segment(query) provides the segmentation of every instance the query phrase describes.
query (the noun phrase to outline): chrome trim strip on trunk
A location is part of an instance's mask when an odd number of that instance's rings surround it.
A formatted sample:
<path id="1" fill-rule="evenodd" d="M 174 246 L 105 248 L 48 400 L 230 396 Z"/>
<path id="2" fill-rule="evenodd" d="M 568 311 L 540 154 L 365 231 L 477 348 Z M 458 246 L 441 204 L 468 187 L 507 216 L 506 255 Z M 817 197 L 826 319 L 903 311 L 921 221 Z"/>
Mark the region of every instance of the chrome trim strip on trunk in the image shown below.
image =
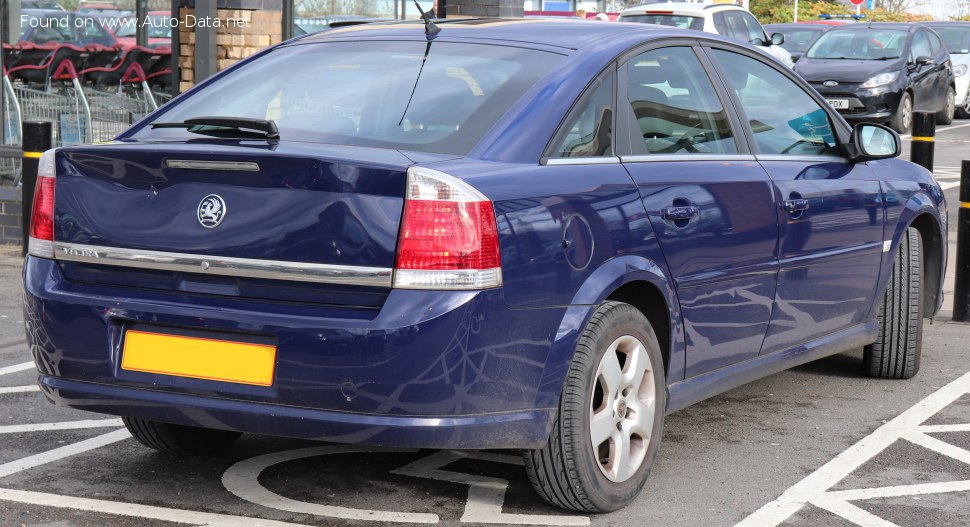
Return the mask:
<path id="1" fill-rule="evenodd" d="M 179 169 L 202 170 L 233 171 L 261 171 L 258 163 L 252 162 L 216 161 L 194 160 L 186 160 L 170 159 L 165 161 L 166 167 Z"/>
<path id="2" fill-rule="evenodd" d="M 548 158 L 543 160 L 541 164 L 549 166 L 589 165 L 600 164 L 616 164 L 620 163 L 620 158 L 613 156 L 605 156 L 603 157 L 586 157 L 564 158 Z"/>
<path id="3" fill-rule="evenodd" d="M 54 258 L 58 260 L 95 264 L 182 272 L 278 280 L 379 287 L 391 287 L 393 270 L 389 268 L 370 267 L 252 259 L 176 253 L 54 242 Z"/>

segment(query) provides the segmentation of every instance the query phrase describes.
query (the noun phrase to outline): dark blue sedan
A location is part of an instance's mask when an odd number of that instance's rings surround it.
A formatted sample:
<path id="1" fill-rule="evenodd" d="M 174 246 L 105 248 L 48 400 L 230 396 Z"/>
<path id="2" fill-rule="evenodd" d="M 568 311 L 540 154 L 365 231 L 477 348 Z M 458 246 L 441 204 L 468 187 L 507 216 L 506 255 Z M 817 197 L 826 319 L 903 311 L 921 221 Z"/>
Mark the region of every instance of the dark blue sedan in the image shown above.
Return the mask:
<path id="1" fill-rule="evenodd" d="M 755 49 L 717 36 L 657 26 L 564 21 L 488 20 L 438 21 L 440 32 L 419 22 L 367 25 L 314 34 L 284 43 L 208 80 L 137 124 L 111 144 L 57 149 L 42 156 L 24 277 L 27 334 L 44 394 L 56 404 L 122 416 L 133 436 L 153 449 L 201 455 L 226 447 L 243 432 L 399 447 L 523 450 L 534 488 L 551 504 L 580 511 L 609 511 L 627 505 L 641 490 L 658 450 L 665 415 L 755 379 L 825 356 L 865 346 L 866 371 L 877 378 L 911 378 L 919 368 L 922 320 L 939 310 L 946 245 L 943 193 L 926 170 L 897 158 L 900 138 L 880 124 L 851 127 L 805 82 Z"/>

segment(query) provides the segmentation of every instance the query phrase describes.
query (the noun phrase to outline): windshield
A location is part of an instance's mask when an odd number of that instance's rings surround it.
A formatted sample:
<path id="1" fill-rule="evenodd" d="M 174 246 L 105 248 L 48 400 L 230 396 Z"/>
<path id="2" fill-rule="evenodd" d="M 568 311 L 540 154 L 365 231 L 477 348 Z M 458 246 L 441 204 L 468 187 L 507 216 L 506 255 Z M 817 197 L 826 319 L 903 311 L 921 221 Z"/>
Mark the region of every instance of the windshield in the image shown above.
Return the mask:
<path id="1" fill-rule="evenodd" d="M 153 120 L 159 122 L 182 122 L 193 117 L 212 116 L 240 117 L 275 120 L 282 140 L 365 146 L 465 155 L 491 127 L 534 83 L 559 65 L 563 56 L 548 52 L 503 46 L 445 42 L 405 41 L 394 42 L 358 41 L 288 46 L 276 50 L 219 78 Z M 183 129 L 145 128 L 131 136 L 138 139 L 190 139 L 200 137 Z"/>
<path id="2" fill-rule="evenodd" d="M 780 31 L 785 37 L 782 47 L 791 52 L 801 53 L 807 50 L 811 45 L 819 36 L 823 30 L 817 29 L 786 29 Z M 770 32 L 773 30 L 770 28 L 766 28 Z"/>
<path id="3" fill-rule="evenodd" d="M 806 56 L 810 58 L 825 59 L 879 60 L 895 59 L 900 57 L 907 38 L 907 32 L 899 30 L 887 29 L 833 29 L 821 36 L 809 50 Z"/>
<path id="4" fill-rule="evenodd" d="M 171 27 L 173 23 L 170 17 L 156 15 L 152 15 L 147 18 L 149 23 L 145 26 L 148 38 L 171 38 Z M 115 32 L 115 36 L 120 37 L 135 37 L 138 23 L 137 19 L 132 17 L 118 20 L 116 23 L 118 27 Z M 111 22 L 104 24 L 110 28 Z"/>
<path id="5" fill-rule="evenodd" d="M 619 21 L 624 22 L 644 23 L 668 26 L 686 29 L 703 30 L 704 20 L 702 17 L 665 14 L 645 14 L 641 15 L 625 15 L 620 17 Z"/>
<path id="6" fill-rule="evenodd" d="M 970 53 L 970 27 L 944 27 L 937 26 L 932 27 L 942 39 L 945 45 L 951 54 L 966 54 Z"/>

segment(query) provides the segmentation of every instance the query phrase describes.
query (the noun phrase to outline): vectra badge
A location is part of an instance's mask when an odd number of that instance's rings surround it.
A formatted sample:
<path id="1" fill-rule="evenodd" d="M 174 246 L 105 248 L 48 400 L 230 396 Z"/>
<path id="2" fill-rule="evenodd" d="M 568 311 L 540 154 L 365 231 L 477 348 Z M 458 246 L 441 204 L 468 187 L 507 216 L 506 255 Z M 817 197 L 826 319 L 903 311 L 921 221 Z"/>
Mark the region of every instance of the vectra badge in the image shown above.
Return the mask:
<path id="1" fill-rule="evenodd" d="M 829 87 L 834 87 L 839 85 L 839 83 L 835 81 L 831 80 L 828 80 L 823 83 L 824 86 Z"/>
<path id="2" fill-rule="evenodd" d="M 219 225 L 224 219 L 226 212 L 226 205 L 223 199 L 217 195 L 213 194 L 205 197 L 198 206 L 198 219 L 201 225 L 207 228 L 213 228 Z"/>

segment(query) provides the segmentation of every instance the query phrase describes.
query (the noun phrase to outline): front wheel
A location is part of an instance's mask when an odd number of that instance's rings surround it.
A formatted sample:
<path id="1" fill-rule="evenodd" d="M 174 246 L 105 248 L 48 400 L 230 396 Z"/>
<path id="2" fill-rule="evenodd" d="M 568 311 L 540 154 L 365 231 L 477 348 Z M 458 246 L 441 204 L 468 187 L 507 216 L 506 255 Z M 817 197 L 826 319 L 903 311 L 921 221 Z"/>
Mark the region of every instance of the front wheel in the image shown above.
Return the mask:
<path id="1" fill-rule="evenodd" d="M 944 107 L 935 115 L 935 123 L 938 125 L 950 125 L 953 121 L 956 109 L 955 106 L 955 91 L 953 87 L 948 87 L 946 99 Z"/>
<path id="2" fill-rule="evenodd" d="M 970 93 L 968 93 L 964 105 L 956 109 L 955 114 L 956 118 L 961 119 L 970 119 Z"/>
<path id="3" fill-rule="evenodd" d="M 877 342 L 864 347 L 864 363 L 868 374 L 873 377 L 891 379 L 909 379 L 919 371 L 922 339 L 924 290 L 922 242 L 920 232 L 910 226 L 904 234 L 896 253 L 890 277 L 878 313 L 879 330 Z"/>
<path id="4" fill-rule="evenodd" d="M 891 121 L 891 127 L 897 132 L 901 134 L 905 134 L 909 132 L 912 125 L 913 115 L 913 101 L 911 96 L 908 92 L 904 92 L 897 108 L 896 112 Z"/>
<path id="5" fill-rule="evenodd" d="M 618 302 L 606 302 L 594 313 L 581 336 L 565 382 L 552 432 L 545 447 L 523 453 L 529 478 L 537 493 L 550 504 L 567 509 L 585 512 L 609 512 L 625 507 L 637 497 L 646 481 L 659 447 L 662 431 L 666 394 L 662 356 L 655 332 L 643 314 L 631 305 Z"/>

